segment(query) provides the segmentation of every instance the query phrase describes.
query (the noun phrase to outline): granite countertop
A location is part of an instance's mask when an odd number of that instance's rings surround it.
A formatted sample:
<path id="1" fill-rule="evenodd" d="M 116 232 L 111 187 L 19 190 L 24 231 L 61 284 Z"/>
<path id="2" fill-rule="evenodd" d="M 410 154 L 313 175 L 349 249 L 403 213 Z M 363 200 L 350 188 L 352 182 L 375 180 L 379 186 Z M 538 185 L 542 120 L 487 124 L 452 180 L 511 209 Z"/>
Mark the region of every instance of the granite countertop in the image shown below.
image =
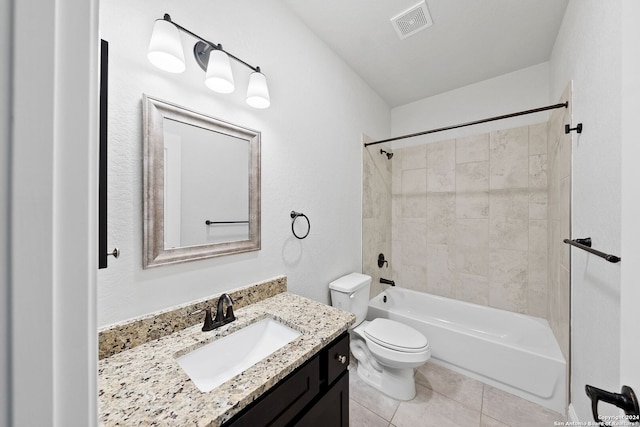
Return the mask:
<path id="1" fill-rule="evenodd" d="M 288 292 L 284 292 L 235 311 L 237 320 L 214 331 L 202 332 L 200 324 L 100 360 L 98 377 L 100 420 L 100 425 L 111 426 L 149 425 L 154 426 L 173 425 L 218 426 L 229 419 L 305 362 L 354 323 L 355 317 L 351 314 Z M 220 386 L 206 393 L 200 391 L 176 362 L 176 358 L 194 349 L 267 317 L 273 318 L 299 331 L 302 335 L 273 354 Z"/>

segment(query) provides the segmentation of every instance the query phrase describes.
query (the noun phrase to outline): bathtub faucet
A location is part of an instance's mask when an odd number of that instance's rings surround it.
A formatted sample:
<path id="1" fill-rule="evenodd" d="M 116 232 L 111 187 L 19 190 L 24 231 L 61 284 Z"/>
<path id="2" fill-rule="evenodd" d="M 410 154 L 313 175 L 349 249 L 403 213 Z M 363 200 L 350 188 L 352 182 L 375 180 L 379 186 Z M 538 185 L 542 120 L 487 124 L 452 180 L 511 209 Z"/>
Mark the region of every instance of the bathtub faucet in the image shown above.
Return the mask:
<path id="1" fill-rule="evenodd" d="M 387 279 L 383 278 L 380 278 L 380 283 L 389 285 L 394 286 L 395 286 L 395 282 L 392 280 Z"/>

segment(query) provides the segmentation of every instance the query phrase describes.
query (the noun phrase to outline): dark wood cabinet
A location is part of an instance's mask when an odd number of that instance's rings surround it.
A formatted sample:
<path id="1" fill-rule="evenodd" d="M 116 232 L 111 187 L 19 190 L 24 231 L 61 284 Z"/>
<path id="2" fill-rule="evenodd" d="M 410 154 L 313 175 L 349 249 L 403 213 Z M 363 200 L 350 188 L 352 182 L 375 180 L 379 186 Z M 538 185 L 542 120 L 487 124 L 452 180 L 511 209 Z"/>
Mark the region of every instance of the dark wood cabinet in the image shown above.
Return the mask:
<path id="1" fill-rule="evenodd" d="M 294 425 L 297 427 L 349 427 L 349 379 L 348 374 L 345 374 L 317 401 L 315 405 L 308 410 Z"/>
<path id="2" fill-rule="evenodd" d="M 222 426 L 227 427 L 268 427 L 286 426 L 309 427 L 349 427 L 349 374 L 347 368 L 349 361 L 349 335 L 344 333 L 271 389 Z"/>

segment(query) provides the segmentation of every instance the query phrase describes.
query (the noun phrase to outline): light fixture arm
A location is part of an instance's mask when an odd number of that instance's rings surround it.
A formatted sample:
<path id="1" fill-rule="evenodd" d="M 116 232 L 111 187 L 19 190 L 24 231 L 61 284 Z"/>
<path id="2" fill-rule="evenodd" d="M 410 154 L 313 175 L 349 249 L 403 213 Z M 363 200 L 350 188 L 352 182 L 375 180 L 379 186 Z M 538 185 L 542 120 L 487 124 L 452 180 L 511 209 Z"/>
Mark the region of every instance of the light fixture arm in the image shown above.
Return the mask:
<path id="1" fill-rule="evenodd" d="M 194 55 L 197 62 L 202 69 L 206 72 L 209 53 L 213 50 L 219 50 L 227 54 L 231 58 L 255 72 L 261 73 L 261 70 L 259 66 L 254 67 L 248 63 L 225 50 L 223 48 L 221 44 L 211 42 L 196 34 L 171 20 L 170 14 L 164 14 L 164 20 L 172 23 L 175 27 L 184 32 L 199 40 L 194 47 Z"/>

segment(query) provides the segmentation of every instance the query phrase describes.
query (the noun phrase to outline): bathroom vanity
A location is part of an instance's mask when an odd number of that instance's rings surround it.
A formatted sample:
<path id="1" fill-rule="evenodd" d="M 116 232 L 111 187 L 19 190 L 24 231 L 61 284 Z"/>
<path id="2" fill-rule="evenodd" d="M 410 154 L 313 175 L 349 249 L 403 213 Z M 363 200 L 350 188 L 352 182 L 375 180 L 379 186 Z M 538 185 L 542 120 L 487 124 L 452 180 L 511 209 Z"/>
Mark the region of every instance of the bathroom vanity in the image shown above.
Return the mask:
<path id="1" fill-rule="evenodd" d="M 349 379 L 348 375 L 349 335 L 344 333 L 295 371 L 250 405 L 228 422 L 223 424 L 224 427 L 253 427 L 263 425 L 286 425 L 292 422 L 296 425 L 308 427 L 324 427 L 328 426 L 347 427 L 349 416 Z"/>
<path id="2" fill-rule="evenodd" d="M 103 357 L 99 362 L 99 425 L 187 425 L 232 427 L 269 425 L 332 426 L 348 426 L 348 370 L 349 340 L 347 329 L 355 320 L 353 315 L 323 304 L 287 292 L 280 291 L 275 295 L 235 310 L 237 320 L 210 332 L 201 332 L 202 324 L 191 326 L 118 352 L 102 352 L 108 340 L 101 340 L 101 353 Z M 178 358 L 208 344 L 267 318 L 272 319 L 300 332 L 300 336 L 232 378 L 208 392 L 201 392 L 177 362 Z M 161 322 L 154 318 L 138 320 L 140 330 L 147 330 Z M 125 342 L 130 340 L 122 328 L 112 334 Z M 185 313 L 193 306 L 179 308 Z M 244 297 L 243 302 L 253 298 L 252 294 Z M 210 363 L 216 364 L 215 356 Z"/>

